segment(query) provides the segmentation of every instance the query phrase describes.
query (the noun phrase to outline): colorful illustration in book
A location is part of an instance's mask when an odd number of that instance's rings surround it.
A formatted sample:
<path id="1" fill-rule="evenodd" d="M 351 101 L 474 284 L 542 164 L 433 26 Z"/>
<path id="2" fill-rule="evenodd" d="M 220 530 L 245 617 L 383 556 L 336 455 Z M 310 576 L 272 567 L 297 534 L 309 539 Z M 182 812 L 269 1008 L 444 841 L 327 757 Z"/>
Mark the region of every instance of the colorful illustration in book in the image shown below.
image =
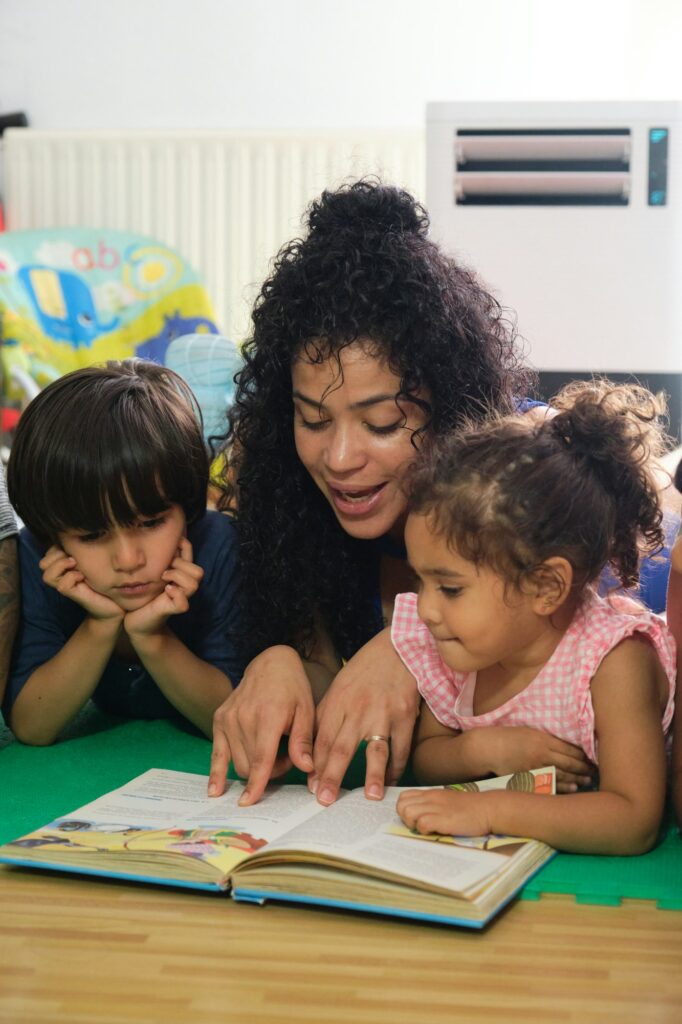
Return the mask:
<path id="1" fill-rule="evenodd" d="M 450 784 L 447 788 L 460 791 L 479 792 L 491 789 L 504 789 L 522 792 L 552 795 L 555 791 L 555 773 L 549 769 L 541 769 L 534 771 L 518 771 L 508 776 L 479 781 Z"/>
<path id="2" fill-rule="evenodd" d="M 135 825 L 115 823 L 92 822 L 70 819 L 59 819 L 46 827 L 18 840 L 13 841 L 7 845 L 35 849 L 46 848 L 55 844 L 67 847 L 75 851 L 107 853 L 116 850 L 138 851 L 143 850 L 176 853 L 202 860 L 209 860 L 228 850 L 250 855 L 267 844 L 267 840 L 255 837 L 241 828 L 227 826 L 165 829 L 143 828 Z"/>

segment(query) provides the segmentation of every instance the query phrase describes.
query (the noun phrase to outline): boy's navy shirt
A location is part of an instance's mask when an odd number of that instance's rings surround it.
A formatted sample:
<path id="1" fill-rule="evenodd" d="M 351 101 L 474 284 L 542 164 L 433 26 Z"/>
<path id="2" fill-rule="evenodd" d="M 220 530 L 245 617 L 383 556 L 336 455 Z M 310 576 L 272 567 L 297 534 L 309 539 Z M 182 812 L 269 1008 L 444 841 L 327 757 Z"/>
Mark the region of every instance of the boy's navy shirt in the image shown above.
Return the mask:
<path id="1" fill-rule="evenodd" d="M 230 517 L 208 510 L 198 521 L 187 526 L 187 536 L 192 545 L 194 562 L 204 570 L 204 576 L 185 613 L 167 618 L 167 626 L 195 655 L 224 672 L 236 687 L 245 668 L 239 654 L 240 638 L 239 634 L 237 557 L 238 551 L 236 527 Z M 6 721 L 17 696 L 33 672 L 57 654 L 87 616 L 85 611 L 77 604 L 43 582 L 39 562 L 46 550 L 25 527 L 19 534 L 19 551 L 22 597 L 22 618 L 14 649 L 3 710 Z M 180 717 L 141 664 L 132 664 L 113 654 L 92 696 L 95 703 L 105 712 L 124 717 L 143 718 Z"/>

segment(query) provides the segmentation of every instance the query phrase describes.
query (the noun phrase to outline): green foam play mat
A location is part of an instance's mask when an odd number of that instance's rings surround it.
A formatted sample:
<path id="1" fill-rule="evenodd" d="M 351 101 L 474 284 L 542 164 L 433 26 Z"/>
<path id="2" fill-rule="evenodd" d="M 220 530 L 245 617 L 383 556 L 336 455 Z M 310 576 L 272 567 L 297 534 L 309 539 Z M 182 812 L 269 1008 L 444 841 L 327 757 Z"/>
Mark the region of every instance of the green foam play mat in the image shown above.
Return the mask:
<path id="1" fill-rule="evenodd" d="M 3 731 L 0 718 L 0 844 L 24 834 L 126 782 L 152 767 L 208 774 L 211 745 L 206 738 L 172 721 L 122 721 L 108 718 L 89 706 L 60 742 L 50 747 L 27 747 L 14 740 L 8 729 Z M 663 841 L 650 853 L 637 857 L 605 857 L 559 854 L 526 885 L 521 898 L 535 900 L 546 894 L 572 894 L 579 903 L 618 905 L 622 899 L 652 900 L 662 909 L 682 910 L 682 837 L 670 819 Z M 359 751 L 343 783 L 349 788 L 361 786 L 364 778 L 364 754 Z M 291 772 L 285 781 L 302 782 L 302 773 Z"/>

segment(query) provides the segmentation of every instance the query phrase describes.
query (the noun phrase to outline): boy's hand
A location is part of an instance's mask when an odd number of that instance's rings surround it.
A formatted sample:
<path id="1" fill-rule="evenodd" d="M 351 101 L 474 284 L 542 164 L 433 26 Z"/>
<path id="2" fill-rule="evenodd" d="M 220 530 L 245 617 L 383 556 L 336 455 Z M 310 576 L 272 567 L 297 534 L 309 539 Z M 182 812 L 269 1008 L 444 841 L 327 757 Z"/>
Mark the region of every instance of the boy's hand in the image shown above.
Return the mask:
<path id="1" fill-rule="evenodd" d="M 445 835 L 474 836 L 487 835 L 494 831 L 491 820 L 492 801 L 485 799 L 492 794 L 463 792 L 443 789 L 418 789 L 402 792 L 397 802 L 397 811 L 405 824 L 411 829 L 422 834 L 437 833 Z"/>
<path id="2" fill-rule="evenodd" d="M 43 582 L 82 607 L 90 618 L 101 620 L 123 620 L 123 612 L 113 600 L 93 590 L 89 585 L 80 571 L 74 558 L 68 555 L 58 545 L 51 546 L 40 561 L 39 566 L 43 572 Z"/>
<path id="3" fill-rule="evenodd" d="M 478 730 L 477 742 L 491 745 L 489 758 L 492 769 L 497 776 L 552 765 L 556 766 L 557 792 L 562 793 L 576 792 L 579 787 L 586 787 L 592 784 L 595 769 L 581 748 L 552 735 L 530 727 L 490 726 Z"/>
<path id="4" fill-rule="evenodd" d="M 147 604 L 124 616 L 124 629 L 128 635 L 147 636 L 161 632 L 170 616 L 185 613 L 189 607 L 189 600 L 197 590 L 203 577 L 203 569 L 192 561 L 193 553 L 191 544 L 187 538 L 183 538 L 176 556 L 170 566 L 161 576 L 165 584 L 164 590 Z"/>

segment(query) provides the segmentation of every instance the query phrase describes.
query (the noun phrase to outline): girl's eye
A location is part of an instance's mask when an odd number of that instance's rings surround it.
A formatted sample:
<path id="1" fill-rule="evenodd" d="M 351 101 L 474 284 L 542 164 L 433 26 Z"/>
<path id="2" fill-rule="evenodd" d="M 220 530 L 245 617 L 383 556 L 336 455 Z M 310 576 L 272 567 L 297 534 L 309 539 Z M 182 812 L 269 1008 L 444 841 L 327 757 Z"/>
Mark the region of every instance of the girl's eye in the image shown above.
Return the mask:
<path id="1" fill-rule="evenodd" d="M 440 592 L 447 598 L 455 598 L 459 596 L 463 591 L 463 587 L 449 586 L 441 585 L 439 588 Z"/>
<path id="2" fill-rule="evenodd" d="M 369 424 L 367 424 L 368 428 L 372 433 L 380 435 L 387 435 L 394 432 L 404 424 L 404 419 L 402 418 L 390 424 L 384 426 L 380 426 Z"/>

